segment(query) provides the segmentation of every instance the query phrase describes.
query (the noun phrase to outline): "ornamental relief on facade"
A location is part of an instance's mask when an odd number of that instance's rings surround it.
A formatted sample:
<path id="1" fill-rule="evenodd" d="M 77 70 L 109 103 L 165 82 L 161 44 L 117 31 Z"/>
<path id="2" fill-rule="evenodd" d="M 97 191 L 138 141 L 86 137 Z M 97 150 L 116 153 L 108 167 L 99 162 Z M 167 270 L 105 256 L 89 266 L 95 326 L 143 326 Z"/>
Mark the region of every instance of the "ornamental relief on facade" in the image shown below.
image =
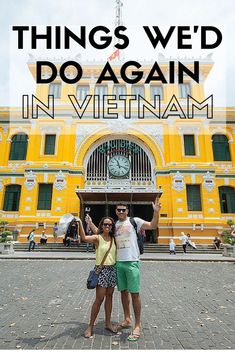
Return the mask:
<path id="1" fill-rule="evenodd" d="M 55 179 L 54 186 L 56 190 L 60 191 L 66 188 L 67 183 L 66 182 L 66 178 L 64 174 L 63 174 L 61 170 L 60 170 L 58 174 L 56 175 Z"/>
<path id="2" fill-rule="evenodd" d="M 84 139 L 88 136 L 94 135 L 94 134 L 100 130 L 100 126 L 97 127 L 97 124 L 80 124 L 77 126 L 76 133 L 76 142 L 75 146 L 76 150 L 77 148 Z"/>
<path id="3" fill-rule="evenodd" d="M 141 131 L 141 133 L 147 134 L 149 135 L 155 140 L 156 144 L 160 145 L 163 150 L 164 145 L 163 138 L 163 126 L 158 126 L 143 124 L 137 124 L 139 125 L 135 125 L 135 129 L 137 129 Z"/>
<path id="4" fill-rule="evenodd" d="M 25 176 L 26 180 L 24 184 L 27 190 L 30 191 L 36 186 L 36 176 L 32 171 L 32 170 L 30 171 L 26 173 L 25 172 Z"/>
<path id="5" fill-rule="evenodd" d="M 211 192 L 214 188 L 215 187 L 214 176 L 208 171 L 203 177 L 203 186 L 207 191 Z"/>
<path id="6" fill-rule="evenodd" d="M 173 176 L 172 188 L 175 190 L 179 192 L 185 189 L 185 184 L 184 177 L 178 170 L 176 174 L 176 175 Z"/>

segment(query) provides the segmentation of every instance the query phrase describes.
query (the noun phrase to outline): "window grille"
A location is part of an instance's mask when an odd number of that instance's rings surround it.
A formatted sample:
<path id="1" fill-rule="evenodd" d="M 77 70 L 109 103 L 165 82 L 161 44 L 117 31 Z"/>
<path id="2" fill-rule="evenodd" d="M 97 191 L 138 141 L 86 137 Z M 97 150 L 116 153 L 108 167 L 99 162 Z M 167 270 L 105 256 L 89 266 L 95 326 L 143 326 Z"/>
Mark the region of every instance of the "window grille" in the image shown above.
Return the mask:
<path id="1" fill-rule="evenodd" d="M 143 149 L 139 146 L 131 141 L 120 139 L 115 139 L 104 143 L 97 147 L 90 157 L 87 166 L 87 181 L 106 181 L 113 178 L 113 177 L 109 175 L 107 166 L 110 157 L 117 155 L 123 155 L 129 158 L 131 165 L 129 175 L 124 177 L 126 180 L 127 178 L 132 181 L 152 181 L 151 163 L 147 155 Z"/>

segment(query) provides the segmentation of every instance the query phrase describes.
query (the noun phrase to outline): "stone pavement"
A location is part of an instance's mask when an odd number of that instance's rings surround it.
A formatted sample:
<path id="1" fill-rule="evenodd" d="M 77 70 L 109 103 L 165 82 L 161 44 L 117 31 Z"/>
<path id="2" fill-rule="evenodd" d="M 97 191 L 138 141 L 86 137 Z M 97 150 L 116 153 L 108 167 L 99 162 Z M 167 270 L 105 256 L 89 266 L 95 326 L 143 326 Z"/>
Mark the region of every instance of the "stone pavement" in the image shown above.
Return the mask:
<path id="1" fill-rule="evenodd" d="M 142 335 L 138 342 L 127 342 L 128 330 L 124 330 L 118 335 L 112 335 L 104 330 L 103 325 L 104 312 L 102 307 L 92 339 L 84 339 L 83 334 L 89 319 L 90 309 L 95 294 L 94 290 L 87 290 L 85 284 L 87 275 L 94 262 L 90 260 L 65 261 L 61 260 L 21 260 L 5 259 L 0 262 L 0 291 L 1 295 L 0 310 L 0 349 L 175 349 L 235 349 L 234 320 L 234 295 L 235 291 L 234 274 L 235 267 L 233 263 L 219 262 L 191 262 L 143 261 L 141 265 L 142 275 Z M 122 309 L 118 292 L 115 290 L 113 310 L 113 319 L 117 324 L 122 318 Z"/>
<path id="2" fill-rule="evenodd" d="M 95 259 L 95 254 L 92 252 L 87 253 L 85 252 L 67 252 L 69 251 L 60 252 L 50 251 L 46 252 L 34 251 L 36 252 L 20 251 L 15 251 L 13 254 L 5 255 L 0 254 L 0 260 L 3 259 L 7 260 L 12 259 L 25 259 L 36 260 L 45 259 L 52 260 L 50 259 L 59 260 L 80 260 Z M 221 253 L 215 254 L 210 254 L 186 253 L 188 254 L 179 253 L 175 255 L 170 255 L 167 253 L 144 253 L 141 257 L 141 261 L 179 261 L 214 262 L 235 262 L 235 257 L 224 257 Z"/>

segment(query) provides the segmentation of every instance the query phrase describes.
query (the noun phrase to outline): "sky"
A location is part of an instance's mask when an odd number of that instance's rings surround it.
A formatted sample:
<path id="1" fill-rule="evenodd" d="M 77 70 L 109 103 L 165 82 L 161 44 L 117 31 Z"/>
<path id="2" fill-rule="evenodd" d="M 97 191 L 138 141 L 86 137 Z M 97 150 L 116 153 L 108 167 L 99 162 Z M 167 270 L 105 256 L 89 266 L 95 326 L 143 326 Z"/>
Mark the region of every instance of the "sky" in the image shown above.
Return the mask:
<path id="1" fill-rule="evenodd" d="M 127 33 L 131 43 L 123 53 L 125 61 L 131 59 L 136 61 L 147 60 L 156 61 L 160 53 L 166 57 L 174 59 L 187 57 L 196 60 L 200 57 L 204 58 L 209 54 L 213 53 L 214 66 L 206 82 L 206 96 L 213 94 L 217 107 L 235 107 L 234 87 L 235 77 L 235 32 L 234 28 L 235 12 L 235 0 L 183 0 L 179 1 L 173 0 L 122 0 L 123 4 L 122 11 L 124 24 L 127 28 Z M 47 50 L 41 45 L 39 49 L 33 51 L 27 43 L 23 50 L 17 50 L 17 35 L 12 30 L 12 26 L 22 25 L 27 26 L 33 25 L 43 29 L 45 25 L 58 26 L 67 26 L 76 32 L 81 25 L 86 26 L 88 30 L 97 25 L 104 25 L 113 30 L 115 19 L 115 0 L 6 0 L 1 0 L 0 26 L 1 30 L 0 41 L 1 54 L 0 59 L 0 106 L 21 106 L 21 94 L 34 94 L 35 83 L 26 65 L 30 54 L 44 59 L 61 58 L 63 62 L 80 54 L 83 60 L 106 60 L 113 52 L 113 46 L 100 51 L 92 48 L 88 41 L 86 50 L 75 45 L 69 50 Z M 198 35 L 193 35 L 193 50 L 177 50 L 175 34 L 166 49 L 159 47 L 153 50 L 142 27 L 148 26 L 160 26 L 164 34 L 170 26 L 217 26 L 223 34 L 223 40 L 220 46 L 215 49 L 200 50 Z M 30 37 L 26 36 L 26 43 Z"/>

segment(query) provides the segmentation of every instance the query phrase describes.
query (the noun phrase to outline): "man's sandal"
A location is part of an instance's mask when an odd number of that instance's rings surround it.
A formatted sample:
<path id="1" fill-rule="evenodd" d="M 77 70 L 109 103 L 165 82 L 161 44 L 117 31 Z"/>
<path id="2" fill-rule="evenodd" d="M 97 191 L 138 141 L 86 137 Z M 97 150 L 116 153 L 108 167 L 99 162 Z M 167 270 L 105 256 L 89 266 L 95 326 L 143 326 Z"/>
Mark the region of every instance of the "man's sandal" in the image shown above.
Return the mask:
<path id="1" fill-rule="evenodd" d="M 121 323 L 119 324 L 118 324 L 117 328 L 120 329 L 124 329 L 131 328 L 132 327 L 131 323 L 127 324 Z"/>
<path id="2" fill-rule="evenodd" d="M 114 325 L 111 326 L 113 327 L 105 327 L 105 331 L 106 330 L 113 334 L 117 334 L 118 332 L 118 326 Z"/>
<path id="3" fill-rule="evenodd" d="M 140 337 L 140 333 L 138 332 L 134 332 L 134 331 L 128 336 L 127 340 L 130 341 L 137 341 Z"/>

